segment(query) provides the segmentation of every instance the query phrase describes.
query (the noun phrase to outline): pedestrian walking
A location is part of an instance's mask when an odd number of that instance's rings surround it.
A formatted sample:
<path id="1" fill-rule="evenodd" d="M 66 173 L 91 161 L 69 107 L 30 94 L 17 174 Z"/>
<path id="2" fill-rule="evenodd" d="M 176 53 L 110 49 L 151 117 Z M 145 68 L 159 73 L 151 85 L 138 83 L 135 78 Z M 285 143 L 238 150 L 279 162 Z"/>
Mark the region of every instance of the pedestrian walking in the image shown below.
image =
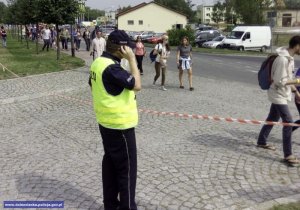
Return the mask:
<path id="1" fill-rule="evenodd" d="M 62 50 L 68 50 L 68 40 L 70 37 L 69 31 L 65 28 L 63 28 L 60 34 L 60 38 L 62 45 Z"/>
<path id="2" fill-rule="evenodd" d="M 272 83 L 268 91 L 268 97 L 271 104 L 269 114 L 266 121 L 273 121 L 278 122 L 281 117 L 283 123 L 292 123 L 293 121 L 288 105 L 288 101 L 291 101 L 292 96 L 292 92 L 295 92 L 296 100 L 300 100 L 300 95 L 296 88 L 293 84 L 300 84 L 300 79 L 295 80 L 293 79 L 294 61 L 294 55 L 300 55 L 300 36 L 295 36 L 290 39 L 288 48 L 282 47 L 277 49 L 278 56 L 274 61 L 271 71 Z M 300 161 L 292 154 L 292 126 L 284 126 L 282 131 L 283 133 L 283 145 L 284 161 L 291 165 L 299 165 Z M 261 130 L 258 137 L 257 146 L 266 149 L 275 150 L 275 147 L 267 143 L 267 139 L 273 127 L 272 125 L 264 125 Z"/>
<path id="3" fill-rule="evenodd" d="M 138 36 L 137 39 L 135 51 L 135 55 L 137 62 L 138 68 L 140 72 L 141 75 L 143 75 L 143 67 L 142 65 L 143 59 L 146 53 L 144 45 L 142 42 L 142 40 L 140 36 Z"/>
<path id="4" fill-rule="evenodd" d="M 179 71 L 179 78 L 180 88 L 183 89 L 184 89 L 183 81 L 182 76 L 183 78 L 183 71 L 187 71 L 188 72 L 189 90 L 192 91 L 194 90 L 192 83 L 192 47 L 189 43 L 189 41 L 188 37 L 184 36 L 181 40 L 181 44 L 178 46 L 177 51 L 177 64 Z"/>
<path id="5" fill-rule="evenodd" d="M 167 60 L 170 54 L 170 48 L 168 42 L 168 37 L 167 35 L 163 35 L 162 38 L 161 42 L 160 42 L 155 46 L 153 54 L 156 55 L 157 55 L 155 62 L 155 68 L 156 74 L 154 78 L 153 84 L 154 86 L 157 80 L 160 76 L 160 74 L 162 75 L 161 84 L 161 89 L 164 91 L 166 91 L 165 84 L 166 73 L 167 65 Z"/>
<path id="6" fill-rule="evenodd" d="M 99 57 L 101 56 L 104 51 L 106 47 L 106 40 L 102 37 L 102 33 L 101 31 L 97 31 L 96 36 L 97 37 L 93 39 L 91 49 L 93 50 L 90 53 L 90 55 L 93 55 L 93 60 L 94 60 Z"/>
<path id="7" fill-rule="evenodd" d="M 51 47 L 53 47 L 54 46 L 57 50 L 58 45 L 56 44 L 60 42 L 57 41 L 57 33 L 58 33 L 56 29 L 54 28 L 52 28 L 51 38 L 52 36 L 51 41 Z"/>
<path id="8" fill-rule="evenodd" d="M 31 32 L 32 36 L 31 39 L 32 37 L 32 41 L 36 41 L 34 40 L 37 39 L 37 30 L 36 26 L 35 26 L 31 28 Z"/>
<path id="9" fill-rule="evenodd" d="M 79 51 L 81 42 L 81 39 L 82 37 L 80 29 L 77 29 L 75 33 L 76 33 L 74 37 L 75 38 L 76 50 Z"/>
<path id="10" fill-rule="evenodd" d="M 45 47 L 47 47 L 47 51 L 49 51 L 50 42 L 51 36 L 51 32 L 47 24 L 45 28 L 45 29 L 42 30 L 42 36 L 44 43 L 42 50 L 44 51 Z"/>
<path id="11" fill-rule="evenodd" d="M 83 38 L 85 42 L 86 46 L 86 51 L 90 52 L 88 51 L 90 51 L 91 39 L 91 34 L 89 30 L 90 29 L 85 28 L 85 30 L 83 34 Z"/>
<path id="12" fill-rule="evenodd" d="M 96 28 L 92 31 L 91 36 L 91 40 L 94 40 L 96 37 L 97 32 L 100 31 L 100 27 L 98 25 L 94 27 Z"/>
<path id="13" fill-rule="evenodd" d="M 101 57 L 96 59 L 91 66 L 89 83 L 91 86 L 94 108 L 102 139 L 104 150 L 104 154 L 102 164 L 102 171 L 103 193 L 104 209 L 111 210 L 136 210 L 137 206 L 135 201 L 135 197 L 137 173 L 137 155 L 135 131 L 135 127 L 138 123 L 138 113 L 135 92 L 141 90 L 141 81 L 134 53 L 132 49 L 135 45 L 124 31 L 116 30 L 109 35 L 106 50 Z M 127 59 L 130 65 L 130 72 L 128 72 L 121 67 L 120 63 L 123 58 Z"/>
<path id="14" fill-rule="evenodd" d="M 7 46 L 7 34 L 5 29 L 4 26 L 1 26 L 1 32 L 0 30 L 2 42 L 2 47 L 6 48 Z"/>
<path id="15" fill-rule="evenodd" d="M 55 42 L 56 32 L 53 26 L 52 28 L 51 26 L 50 31 L 50 38 L 49 45 L 50 43 L 50 48 L 53 48 L 53 45 L 55 45 Z"/>

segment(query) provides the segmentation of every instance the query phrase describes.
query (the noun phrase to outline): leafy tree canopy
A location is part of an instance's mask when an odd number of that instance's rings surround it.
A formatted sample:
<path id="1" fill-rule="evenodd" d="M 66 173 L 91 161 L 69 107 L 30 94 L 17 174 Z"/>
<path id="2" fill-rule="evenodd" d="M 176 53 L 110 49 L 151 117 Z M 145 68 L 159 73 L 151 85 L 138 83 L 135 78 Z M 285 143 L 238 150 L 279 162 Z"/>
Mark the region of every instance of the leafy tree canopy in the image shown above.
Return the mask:
<path id="1" fill-rule="evenodd" d="M 240 15 L 242 19 L 245 24 L 264 24 L 265 21 L 263 11 L 267 8 L 269 8 L 272 3 L 272 0 L 232 0 L 233 2 L 233 7 L 236 12 Z"/>
<path id="2" fill-rule="evenodd" d="M 195 20 L 196 12 L 192 10 L 192 7 L 195 6 L 192 2 L 191 0 L 154 0 L 154 2 L 158 3 L 165 6 L 169 8 L 180 12 L 186 15 L 188 18 L 190 22 L 195 22 Z"/>
<path id="3" fill-rule="evenodd" d="M 85 12 L 85 20 L 90 21 L 98 19 L 96 18 L 99 17 L 103 16 L 105 15 L 105 11 L 96 9 L 91 9 L 90 7 L 86 7 Z"/>
<path id="4" fill-rule="evenodd" d="M 8 9 L 6 5 L 2 2 L 0 2 L 0 23 L 6 22 L 5 21 L 5 17 Z"/>
<path id="5" fill-rule="evenodd" d="M 217 22 L 217 24 L 223 20 L 225 11 L 225 4 L 223 4 L 219 1 L 214 5 L 212 15 L 212 19 L 216 24 Z"/>

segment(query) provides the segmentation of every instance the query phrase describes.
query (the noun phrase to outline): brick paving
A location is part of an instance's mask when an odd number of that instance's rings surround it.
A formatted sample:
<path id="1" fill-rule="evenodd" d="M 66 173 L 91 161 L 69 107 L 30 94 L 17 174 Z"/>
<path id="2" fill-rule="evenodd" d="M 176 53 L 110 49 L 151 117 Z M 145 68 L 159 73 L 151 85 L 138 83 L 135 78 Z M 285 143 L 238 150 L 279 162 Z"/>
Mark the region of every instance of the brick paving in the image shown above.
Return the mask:
<path id="1" fill-rule="evenodd" d="M 245 209 L 264 209 L 267 205 L 283 202 L 284 198 L 300 194 L 299 168 L 289 168 L 281 162 L 282 156 L 281 127 L 275 127 L 270 137 L 270 142 L 278 149 L 274 152 L 254 147 L 260 126 L 161 116 L 141 113 L 139 125 L 136 129 L 138 152 L 138 175 L 136 200 L 140 210 L 150 210 L 154 209 L 165 210 L 220 209 L 224 210 Z M 84 67 L 79 69 L 0 81 L 0 155 L 0 200 L 65 200 L 65 209 L 103 209 L 102 202 L 101 165 L 103 151 L 100 135 L 91 105 L 78 100 L 91 101 L 91 94 L 87 83 L 89 67 Z M 199 77 L 194 77 L 195 92 L 178 88 L 177 73 L 169 71 L 167 77 L 166 91 L 161 91 L 158 86 L 152 86 L 154 70 L 147 60 L 144 64 L 143 89 L 137 95 L 138 107 L 146 109 L 194 114 L 220 115 L 218 116 L 262 120 L 266 117 L 269 107 L 265 92 L 261 91 L 258 87 L 236 82 L 222 81 Z M 293 148 L 295 155 L 300 156 L 299 132 L 295 132 Z M 76 55 L 87 60 L 87 65 L 91 62 L 88 54 L 82 51 Z M 292 103 L 291 108 L 294 118 L 299 118 Z M 185 75 L 185 85 L 187 88 L 187 75 Z M 300 197 L 290 197 L 296 199 Z"/>

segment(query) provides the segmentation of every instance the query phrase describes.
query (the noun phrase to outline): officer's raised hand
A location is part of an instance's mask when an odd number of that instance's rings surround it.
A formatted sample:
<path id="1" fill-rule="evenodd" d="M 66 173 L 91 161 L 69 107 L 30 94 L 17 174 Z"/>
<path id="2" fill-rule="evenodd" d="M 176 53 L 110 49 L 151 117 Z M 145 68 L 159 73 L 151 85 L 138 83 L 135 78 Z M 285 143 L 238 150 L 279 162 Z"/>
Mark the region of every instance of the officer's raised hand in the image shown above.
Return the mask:
<path id="1" fill-rule="evenodd" d="M 120 48 L 120 52 L 121 56 L 129 61 L 130 69 L 131 74 L 132 74 L 135 79 L 135 83 L 134 90 L 138 91 L 141 90 L 141 84 L 140 75 L 139 71 L 137 67 L 137 64 L 134 52 L 133 51 L 131 48 L 127 46 L 121 45 Z"/>

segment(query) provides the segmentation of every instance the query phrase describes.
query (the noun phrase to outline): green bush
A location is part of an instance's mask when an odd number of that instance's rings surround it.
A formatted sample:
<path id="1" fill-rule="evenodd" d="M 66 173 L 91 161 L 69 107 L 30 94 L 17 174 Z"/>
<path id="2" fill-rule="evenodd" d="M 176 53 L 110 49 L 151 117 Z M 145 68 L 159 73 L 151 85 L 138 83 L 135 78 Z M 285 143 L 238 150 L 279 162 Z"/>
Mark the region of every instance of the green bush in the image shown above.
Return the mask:
<path id="1" fill-rule="evenodd" d="M 185 29 L 172 29 L 167 31 L 169 38 L 169 44 L 172 46 L 178 46 L 181 42 L 182 37 L 187 36 L 189 39 L 191 45 L 194 45 L 195 35 L 194 36 L 194 31 L 191 27 L 187 25 Z"/>
<path id="2" fill-rule="evenodd" d="M 229 33 L 234 29 L 235 25 L 233 24 L 228 24 L 225 30 L 225 32 L 228 32 Z"/>

